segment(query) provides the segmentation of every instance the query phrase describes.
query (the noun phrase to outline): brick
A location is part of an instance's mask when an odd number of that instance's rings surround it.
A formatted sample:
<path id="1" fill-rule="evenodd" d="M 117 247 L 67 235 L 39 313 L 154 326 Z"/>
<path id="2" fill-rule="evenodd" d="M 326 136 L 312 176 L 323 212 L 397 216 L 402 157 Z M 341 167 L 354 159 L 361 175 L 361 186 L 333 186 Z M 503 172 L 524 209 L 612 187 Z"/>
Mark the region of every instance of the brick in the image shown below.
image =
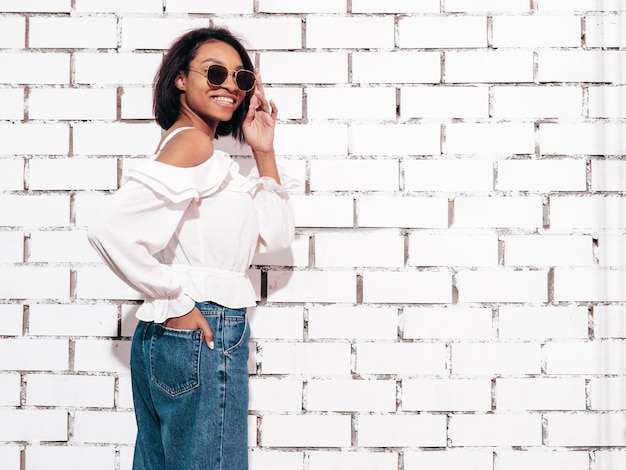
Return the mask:
<path id="1" fill-rule="evenodd" d="M 17 266 L 13 267 L 4 267 L 0 268 L 0 298 L 9 299 L 69 299 L 70 295 L 70 273 L 68 268 L 46 267 Z"/>
<path id="2" fill-rule="evenodd" d="M 111 376 L 89 376 L 34 374 L 27 374 L 26 379 L 27 386 L 26 401 L 27 405 L 41 406 L 68 407 L 76 406 L 81 407 L 113 407 L 115 378 Z"/>
<path id="3" fill-rule="evenodd" d="M 0 446 L 0 459 L 3 463 L 4 468 L 7 470 L 21 470 L 21 451 L 20 446 L 16 445 L 8 445 L 4 444 Z"/>
<path id="4" fill-rule="evenodd" d="M 626 300 L 626 293 L 623 287 L 623 283 L 625 271 L 622 269 L 617 270 L 601 268 L 574 268 L 570 269 L 566 268 L 556 268 L 554 271 L 554 301 L 622 301 Z"/>
<path id="5" fill-rule="evenodd" d="M 606 229 L 626 227 L 626 203 L 622 198 L 611 196 L 590 196 L 583 197 L 557 196 L 550 197 L 549 204 L 550 229 L 570 229 L 575 228 Z"/>
<path id="6" fill-rule="evenodd" d="M 23 306 L 19 304 L 0 304 L 0 336 L 21 336 L 23 331 Z"/>
<path id="7" fill-rule="evenodd" d="M 104 189 L 117 189 L 118 185 L 117 178 L 117 161 L 111 158 L 95 159 L 73 158 L 65 159 L 30 159 L 29 189 L 36 190 Z"/>
<path id="8" fill-rule="evenodd" d="M 276 141 L 275 150 L 278 155 L 315 155 L 319 156 L 328 155 L 347 155 L 348 149 L 348 130 L 347 125 L 339 124 L 309 124 L 305 125 L 295 124 L 277 124 L 275 131 L 275 139 Z"/>
<path id="9" fill-rule="evenodd" d="M 147 49 L 168 49 L 173 42 L 189 30 L 202 27 L 209 27 L 207 19 L 179 18 L 157 18 L 135 17 L 123 17 L 121 20 L 121 47 L 124 49 L 136 50 Z"/>
<path id="10" fill-rule="evenodd" d="M 0 161 L 0 190 L 20 190 L 24 189 L 24 159 L 4 159 Z"/>
<path id="11" fill-rule="evenodd" d="M 397 308 L 382 308 L 355 306 L 344 307 L 340 306 L 308 307 L 308 317 L 307 330 L 309 339 L 343 339 L 348 338 L 352 339 L 395 340 L 398 336 L 398 321 Z"/>
<path id="12" fill-rule="evenodd" d="M 79 52 L 74 54 L 75 60 L 75 83 L 80 84 L 105 85 L 119 84 L 124 85 L 151 85 L 158 67 L 161 62 L 162 55 L 155 53 L 107 53 Z"/>
<path id="13" fill-rule="evenodd" d="M 548 271 L 523 271 L 501 270 L 492 270 L 464 271 L 458 273 L 457 284 L 459 295 L 459 302 L 463 303 L 470 302 L 548 302 Z"/>
<path id="14" fill-rule="evenodd" d="M 302 2 L 294 2 L 290 0 L 259 0 L 259 4 L 258 8 L 260 13 L 326 13 L 346 13 L 346 7 L 342 2 L 338 2 L 335 0 L 319 0 L 314 3 Z"/>
<path id="15" fill-rule="evenodd" d="M 5 89 L 0 89 L 0 99 L 4 105 L 0 109 L 0 119 L 13 120 L 22 120 L 24 117 L 24 92 L 23 88 L 9 88 Z"/>
<path id="16" fill-rule="evenodd" d="M 117 48 L 117 23 L 116 18 L 110 17 L 33 17 L 29 19 L 29 47 L 34 48 Z"/>
<path id="17" fill-rule="evenodd" d="M 605 0 L 601 1 L 595 0 L 543 0 L 539 8 L 541 12 L 562 11 L 626 11 L 626 6 L 623 2 L 623 0 Z"/>
<path id="18" fill-rule="evenodd" d="M 593 241 L 590 236 L 578 235 L 511 235 L 502 237 L 504 244 L 504 260 L 505 266 L 591 266 L 593 262 Z"/>
<path id="19" fill-rule="evenodd" d="M 425 271 L 421 272 L 413 271 L 406 272 L 365 272 L 363 276 L 363 302 L 368 303 L 448 303 L 452 301 L 452 280 L 450 272 L 440 271 Z"/>
<path id="20" fill-rule="evenodd" d="M 595 460 L 595 470 L 611 470 L 623 467 L 626 463 L 626 451 L 617 449 L 602 450 L 600 449 L 594 452 Z"/>
<path id="21" fill-rule="evenodd" d="M 361 195 L 358 200 L 358 211 L 357 226 L 362 227 L 394 227 L 417 228 L 448 228 L 448 199 L 441 197 L 415 197 L 411 196 Z"/>
<path id="22" fill-rule="evenodd" d="M 409 237 L 409 257 L 408 262 L 409 266 L 419 266 L 423 267 L 434 266 L 473 266 L 480 267 L 490 266 L 494 267 L 498 265 L 498 235 L 462 234 L 433 234 L 411 233 Z"/>
<path id="23" fill-rule="evenodd" d="M 493 466 L 493 452 L 489 450 L 455 449 L 446 448 L 445 450 L 434 450 L 430 451 L 411 450 L 407 449 L 404 453 L 404 470 L 420 470 L 424 468 L 463 468 L 466 470 L 483 470 Z"/>
<path id="24" fill-rule="evenodd" d="M 64 124 L 55 124 L 51 123 L 43 124 L 21 123 L 13 124 L 0 124 L 0 134 L 3 138 L 0 144 L 0 155 L 9 155 L 13 156 L 22 154 L 37 155 L 67 155 L 69 148 L 69 127 Z"/>
<path id="25" fill-rule="evenodd" d="M 348 267 L 359 266 L 378 267 L 401 268 L 404 264 L 404 239 L 403 235 L 372 232 L 358 233 L 336 233 L 318 234 L 314 237 L 315 251 L 315 267 Z"/>
<path id="26" fill-rule="evenodd" d="M 446 417 L 442 415 L 358 415 L 358 435 L 357 440 L 359 446 L 368 447 L 441 447 L 446 446 Z"/>
<path id="27" fill-rule="evenodd" d="M 569 50 L 559 51 L 548 49 L 541 49 L 538 53 L 537 79 L 541 82 L 588 82 L 621 84 L 626 83 L 622 65 L 626 57 L 626 51 L 606 50 Z"/>
<path id="28" fill-rule="evenodd" d="M 233 13 L 248 14 L 253 13 L 253 0 L 235 0 L 223 3 L 208 3 L 202 0 L 168 0 L 166 7 L 166 12 L 195 13 L 224 13 L 229 14 Z"/>
<path id="29" fill-rule="evenodd" d="M 119 452 L 120 454 L 120 470 L 132 470 L 132 466 L 134 454 L 134 447 L 121 447 Z M 253 445 L 252 441 L 250 445 Z"/>
<path id="30" fill-rule="evenodd" d="M 124 87 L 121 96 L 121 119 L 153 119 L 152 104 L 152 89 L 147 87 Z"/>
<path id="31" fill-rule="evenodd" d="M 71 12 L 71 0 L 24 0 L 18 5 L 10 0 L 0 0 L 0 11 L 5 12 L 34 12 L 38 13 L 49 12 L 57 13 L 64 12 Z"/>
<path id="32" fill-rule="evenodd" d="M 0 339 L 0 370 L 26 370 L 30 371 L 43 370 L 47 371 L 66 370 L 68 366 L 69 356 L 69 345 L 67 340 L 41 339 Z"/>
<path id="33" fill-rule="evenodd" d="M 19 406 L 21 402 L 21 378 L 20 374 L 12 373 L 0 373 L 0 406 Z"/>
<path id="34" fill-rule="evenodd" d="M 306 387 L 305 408 L 309 411 L 334 411 L 345 412 L 349 411 L 360 412 L 394 412 L 396 408 L 396 380 L 369 380 L 333 379 L 331 380 L 309 380 Z"/>
<path id="35" fill-rule="evenodd" d="M 28 334 L 34 336 L 101 336 L 112 337 L 118 335 L 118 314 L 116 306 L 103 304 L 95 305 L 65 304 L 30 304 L 29 309 Z"/>
<path id="36" fill-rule="evenodd" d="M 463 0 L 446 0 L 445 8 L 445 12 L 462 13 L 491 12 L 498 12 L 525 13 L 530 11 L 531 5 L 527 0 L 512 0 L 504 3 L 498 0 L 474 0 L 471 3 Z"/>
<path id="37" fill-rule="evenodd" d="M 625 446 L 626 440 L 623 430 L 626 425 L 626 418 L 623 413 L 615 414 L 547 414 L 547 445 L 552 446 L 582 447 L 611 446 Z"/>
<path id="38" fill-rule="evenodd" d="M 302 19 L 296 16 L 292 17 L 278 17 L 264 16 L 259 18 L 249 17 L 229 18 L 213 22 L 218 26 L 225 26 L 240 37 L 244 38 L 245 44 L 248 49 L 255 50 L 273 50 L 271 49 L 293 50 L 302 49 Z"/>
<path id="39" fill-rule="evenodd" d="M 16 263 L 20 263 L 24 261 L 24 237 L 23 233 L 14 231 L 6 231 L 0 232 L 0 262 Z"/>
<path id="40" fill-rule="evenodd" d="M 493 51 L 478 50 L 474 51 L 446 51 L 445 56 L 445 83 L 484 83 L 533 82 L 533 55 L 531 51 L 517 50 Z"/>
<path id="41" fill-rule="evenodd" d="M 268 271 L 268 302 L 356 302 L 356 277 L 354 272 L 349 271 Z"/>
<path id="42" fill-rule="evenodd" d="M 478 16 L 408 16 L 400 18 L 398 29 L 398 42 L 400 47 L 405 48 L 483 48 L 487 46 L 487 18 Z"/>
<path id="43" fill-rule="evenodd" d="M 487 308 L 435 307 L 405 307 L 402 316 L 402 339 L 442 339 L 446 338 L 461 339 L 490 339 L 492 335 L 492 310 Z"/>
<path id="44" fill-rule="evenodd" d="M 491 381 L 487 379 L 422 379 L 402 379 L 402 411 L 461 411 L 465 412 L 472 411 L 490 411 L 492 407 L 491 402 Z"/>
<path id="45" fill-rule="evenodd" d="M 305 39 L 307 48 L 394 48 L 394 18 L 389 16 L 308 16 L 306 22 Z M 376 30 L 376 34 L 369 33 Z M 332 36 L 329 32 L 333 32 Z"/>
<path id="46" fill-rule="evenodd" d="M 86 231 L 36 231 L 29 234 L 29 255 L 28 260 L 31 262 L 99 262 L 102 260 L 88 242 Z"/>
<path id="47" fill-rule="evenodd" d="M 26 32 L 25 27 L 25 18 L 19 17 L 2 17 L 0 20 L 0 48 L 24 48 Z"/>
<path id="48" fill-rule="evenodd" d="M 295 219 L 295 225 L 298 227 L 352 227 L 354 217 L 353 212 L 353 200 L 352 196 L 331 195 L 327 196 L 317 195 L 296 196 L 291 197 L 294 209 Z"/>
<path id="49" fill-rule="evenodd" d="M 73 440 L 78 443 L 124 444 L 134 444 L 136 432 L 136 424 L 133 412 L 86 411 L 76 411 L 74 417 Z"/>
<path id="50" fill-rule="evenodd" d="M 250 324 L 251 336 L 255 339 L 288 339 L 299 340 L 303 339 L 304 323 L 304 313 L 302 307 L 265 307 L 258 306 L 249 308 L 247 312 Z"/>
<path id="51" fill-rule="evenodd" d="M 359 451 L 353 452 L 331 451 L 307 451 L 308 461 L 308 470 L 335 470 L 339 469 L 348 470 L 372 470 L 388 468 L 396 468 L 398 464 L 398 454 L 395 452 L 375 452 Z M 277 467 L 280 468 L 296 468 L 294 467 Z"/>
<path id="52" fill-rule="evenodd" d="M 68 414 L 66 410 L 58 410 L 54 409 L 44 410 L 0 409 L 0 421 L 3 425 L 0 429 L 0 441 L 52 441 L 63 442 L 68 440 Z"/>
<path id="53" fill-rule="evenodd" d="M 492 116 L 503 118 L 528 118 L 532 117 L 555 118 L 581 118 L 583 114 L 583 96 L 582 89 L 578 86 L 559 85 L 551 86 L 497 86 L 493 87 Z"/>
<path id="54" fill-rule="evenodd" d="M 302 394 L 303 382 L 297 379 L 257 378 L 251 378 L 249 383 L 250 395 L 249 409 L 255 411 L 292 412 L 302 412 Z"/>
<path id="55" fill-rule="evenodd" d="M 122 123 L 82 123 L 73 125 L 74 154 L 79 155 L 150 155 L 154 149 L 155 143 L 159 141 L 161 134 L 161 129 L 153 123 L 134 123 L 130 124 Z"/>
<path id="56" fill-rule="evenodd" d="M 546 47 L 581 47 L 582 26 L 580 16 L 535 16 L 493 16 L 493 38 L 492 43 L 494 47 L 514 47 L 518 48 L 533 47 L 541 48 Z M 527 33 L 532 30 L 532 34 Z"/>
<path id="57" fill-rule="evenodd" d="M 543 450 L 539 449 L 519 450 L 507 450 L 503 449 L 497 451 L 497 456 L 499 468 L 503 470 L 523 470 L 531 468 L 535 470 L 552 470 L 557 469 L 580 470 L 587 470 L 589 467 L 589 455 L 587 451 L 565 450 Z"/>
<path id="58" fill-rule="evenodd" d="M 115 447 L 77 446 L 52 446 L 30 445 L 26 447 L 25 458 L 28 470 L 43 470 L 47 468 L 62 468 L 65 470 L 80 470 L 84 468 L 85 462 L 89 462 L 89 466 L 90 470 L 109 470 L 115 466 Z"/>
<path id="59" fill-rule="evenodd" d="M 406 376 L 410 376 L 426 374 L 447 374 L 447 355 L 444 343 L 388 343 L 379 342 L 375 343 L 359 342 L 357 346 L 356 370 L 358 374 L 396 374 Z"/>
<path id="60" fill-rule="evenodd" d="M 534 130 L 532 124 L 504 123 L 454 123 L 446 125 L 445 153 L 459 155 L 484 154 L 488 155 L 515 154 L 533 154 L 535 146 L 534 139 Z M 496 134 L 499 139 L 493 139 Z"/>
<path id="61" fill-rule="evenodd" d="M 586 162 L 582 160 L 502 160 L 497 162 L 497 172 L 496 189 L 506 191 L 585 191 L 587 186 L 586 179 Z"/>
<path id="62" fill-rule="evenodd" d="M 459 228 L 539 228 L 543 226 L 543 207 L 541 198 L 532 196 L 518 197 L 513 196 L 503 197 L 485 197 L 461 196 L 454 199 L 454 227 Z"/>
<path id="63" fill-rule="evenodd" d="M 399 167 L 397 159 L 364 160 L 360 159 L 321 159 L 310 161 L 310 179 L 312 191 L 328 190 L 357 191 L 393 191 L 399 189 Z M 352 176 L 347 180 L 346 175 Z"/>
<path id="64" fill-rule="evenodd" d="M 591 191 L 626 191 L 626 162 L 619 160 L 591 160 Z"/>
<path id="65" fill-rule="evenodd" d="M 123 340 L 85 340 L 75 340 L 75 350 L 74 367 L 76 371 L 119 372 L 124 373 L 129 371 L 130 346 L 130 342 Z"/>
<path id="66" fill-rule="evenodd" d="M 585 380 L 581 378 L 570 379 L 552 378 L 524 378 L 518 379 L 496 378 L 495 395 L 496 409 L 500 411 L 549 410 L 585 410 L 586 406 L 585 389 Z"/>
<path id="67" fill-rule="evenodd" d="M 583 123 L 579 124 L 540 124 L 541 153 L 545 155 L 570 155 L 574 154 L 601 155 L 620 155 L 626 152 L 626 144 L 621 137 L 626 131 L 626 125 L 615 123 Z"/>
<path id="68" fill-rule="evenodd" d="M 441 78 L 441 60 L 439 51 L 357 51 L 352 53 L 352 83 L 408 83 L 412 84 L 419 83 L 439 83 Z M 386 2 L 383 6 L 387 5 L 391 2 Z M 420 1 L 419 5 L 425 3 Z"/>
<path id="69" fill-rule="evenodd" d="M 447 191 L 451 192 L 466 191 L 492 191 L 494 186 L 494 175 L 493 162 L 486 160 L 468 160 L 453 159 L 449 160 L 405 160 L 404 165 L 404 190 L 409 191 Z"/>
<path id="70" fill-rule="evenodd" d="M 382 86 L 373 88 L 368 87 L 358 88 L 349 87 L 343 88 L 307 88 L 307 115 L 309 119 L 383 119 L 390 120 L 396 117 L 396 96 L 395 88 Z"/>
<path id="71" fill-rule="evenodd" d="M 295 84 L 299 85 L 308 83 L 323 84 L 344 84 L 348 82 L 348 56 L 346 52 L 319 52 L 299 51 L 289 52 L 269 51 L 260 53 L 260 70 L 262 74 L 264 83 L 271 84 Z M 288 63 L 289 67 L 284 66 Z"/>
<path id="72" fill-rule="evenodd" d="M 138 304 L 123 304 L 120 306 L 121 314 L 121 334 L 120 336 L 129 338 L 133 335 L 137 325 L 139 321 L 136 317 L 136 313 L 140 305 Z"/>
<path id="73" fill-rule="evenodd" d="M 309 265 L 309 236 L 300 235 L 295 237 L 293 242 L 285 249 L 268 253 L 257 253 L 252 260 L 252 265 L 277 266 L 301 266 L 305 267 Z"/>
<path id="74" fill-rule="evenodd" d="M 528 306 L 520 307 L 500 306 L 498 320 L 499 338 L 504 339 L 556 339 L 561 338 L 584 339 L 588 338 L 588 312 L 586 307 L 532 307 Z"/>
<path id="75" fill-rule="evenodd" d="M 29 98 L 29 119 L 81 120 L 115 120 L 117 112 L 117 94 L 114 88 L 93 89 L 85 88 L 35 88 L 30 91 Z"/>
<path id="76" fill-rule="evenodd" d="M 615 15 L 589 16 L 585 18 L 585 45 L 588 47 L 622 47 L 626 46 L 626 38 L 622 33 L 626 28 L 626 17 Z"/>
<path id="77" fill-rule="evenodd" d="M 537 374 L 541 372 L 541 354 L 540 343 L 515 343 L 494 342 L 490 343 L 452 343 L 452 373 L 456 375 L 504 375 Z"/>
<path id="78" fill-rule="evenodd" d="M 73 199 L 73 208 L 75 212 L 75 222 L 76 226 L 84 228 L 89 226 L 93 217 L 100 211 L 107 202 L 107 198 L 111 196 L 100 193 L 92 192 L 78 192 Z"/>
<path id="79" fill-rule="evenodd" d="M 53 196 L 49 195 L 35 196 L 7 195 L 2 195 L 0 198 L 0 224 L 7 226 L 65 226 L 69 224 L 69 205 L 70 201 L 68 196 Z"/>
<path id="80" fill-rule="evenodd" d="M 347 415 L 267 415 L 262 417 L 261 426 L 261 446 L 266 447 L 346 447 L 351 445 L 351 417 Z"/>
<path id="81" fill-rule="evenodd" d="M 623 391 L 626 387 L 626 379 L 623 377 L 594 377 L 590 379 L 589 387 L 590 393 L 590 409 L 607 411 L 614 410 L 622 410 L 626 409 L 626 397 Z"/>
<path id="82" fill-rule="evenodd" d="M 248 454 L 250 468 L 287 468 L 295 470 L 302 470 L 304 463 L 304 452 L 298 451 L 280 451 L 264 450 L 257 448 L 251 448 Z"/>
<path id="83" fill-rule="evenodd" d="M 69 84 L 70 78 L 70 54 L 64 53 L 54 53 L 22 52 L 0 52 L 0 83 L 16 85 L 17 84 Z M 45 69 L 45 73 L 41 72 Z"/>
<path id="84" fill-rule="evenodd" d="M 279 343 L 265 342 L 261 346 L 262 360 L 261 368 L 262 374 L 271 374 L 346 375 L 350 373 L 350 344 L 346 342 L 338 343 Z"/>
<path id="85" fill-rule="evenodd" d="M 411 0 L 389 0 L 385 2 L 380 2 L 376 0 L 352 0 L 352 13 L 438 13 L 440 9 L 439 1 L 435 0 L 424 0 L 419 2 L 415 2 Z"/>
<path id="86" fill-rule="evenodd" d="M 125 0 L 109 0 L 106 4 L 102 4 L 99 0 L 75 0 L 75 11 L 79 12 L 114 13 L 130 13 L 134 12 L 149 13 L 162 13 L 163 9 L 163 4 L 162 0 L 135 0 L 131 3 Z"/>
<path id="87" fill-rule="evenodd" d="M 441 153 L 441 128 L 439 124 L 355 124 L 351 126 L 351 153 L 357 155 L 372 155 L 376 157 L 387 155 L 436 155 Z"/>
<path id="88" fill-rule="evenodd" d="M 299 88 L 277 87 L 267 87 L 265 89 L 267 97 L 276 103 L 278 110 L 278 120 L 286 120 L 290 119 L 297 120 L 302 119 L 303 115 L 303 91 Z"/>
<path id="89" fill-rule="evenodd" d="M 505 414 L 501 415 L 493 414 L 482 415 L 476 414 L 454 415 L 450 417 L 449 432 L 449 440 L 452 447 L 471 446 L 540 446 L 542 442 L 542 428 L 540 415 L 526 414 Z"/>
<path id="90" fill-rule="evenodd" d="M 626 337 L 626 312 L 622 306 L 596 305 L 593 308 L 593 329 L 595 338 L 622 338 Z"/>
<path id="91" fill-rule="evenodd" d="M 625 374 L 626 366 L 622 360 L 626 351 L 626 344 L 619 340 L 605 340 L 607 341 L 550 342 L 545 345 L 544 353 L 547 365 L 546 370 L 548 374 L 574 375 L 595 374 L 600 375 Z"/>
<path id="92" fill-rule="evenodd" d="M 401 88 L 400 113 L 403 118 L 485 118 L 489 116 L 489 91 L 487 87 L 481 86 L 472 87 L 456 86 L 407 86 Z"/>

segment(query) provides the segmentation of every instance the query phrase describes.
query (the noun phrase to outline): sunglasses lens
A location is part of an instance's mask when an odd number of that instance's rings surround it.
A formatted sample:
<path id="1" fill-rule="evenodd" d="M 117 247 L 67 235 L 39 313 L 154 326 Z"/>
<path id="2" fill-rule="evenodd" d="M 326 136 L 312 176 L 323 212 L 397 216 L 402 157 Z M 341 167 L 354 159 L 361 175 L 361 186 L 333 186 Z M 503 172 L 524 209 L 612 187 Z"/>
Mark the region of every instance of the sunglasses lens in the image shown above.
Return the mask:
<path id="1" fill-rule="evenodd" d="M 224 83 L 228 76 L 228 69 L 221 65 L 212 64 L 207 69 L 207 79 L 210 84 L 218 86 Z"/>
<path id="2" fill-rule="evenodd" d="M 236 78 L 236 82 L 239 89 L 243 91 L 250 91 L 254 87 L 255 81 L 255 76 L 252 72 L 245 70 L 241 70 L 237 72 Z"/>

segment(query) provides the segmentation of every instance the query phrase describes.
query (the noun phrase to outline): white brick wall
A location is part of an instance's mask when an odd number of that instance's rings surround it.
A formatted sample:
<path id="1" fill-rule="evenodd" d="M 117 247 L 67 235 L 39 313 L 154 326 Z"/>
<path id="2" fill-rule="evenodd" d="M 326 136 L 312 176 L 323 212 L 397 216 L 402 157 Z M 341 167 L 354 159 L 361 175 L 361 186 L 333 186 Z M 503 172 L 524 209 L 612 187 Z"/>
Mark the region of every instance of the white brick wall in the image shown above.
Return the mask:
<path id="1" fill-rule="evenodd" d="M 185 30 L 211 24 L 228 26 L 245 38 L 279 111 L 275 147 L 284 166 L 304 183 L 293 194 L 298 236 L 290 250 L 256 257 L 250 273 L 260 304 L 251 310 L 250 467 L 296 470 L 527 470 L 613 470 L 626 468 L 626 307 L 626 162 L 625 0 L 360 0 L 342 1 L 234 0 L 222 3 L 197 0 L 0 0 L 0 465 L 3 470 L 131 470 L 134 432 L 128 361 L 137 295 L 106 270 L 86 241 L 85 231 L 92 214 L 119 185 L 119 174 L 151 154 L 161 133 L 151 117 L 151 83 L 163 54 L 172 40 Z M 245 168 L 251 164 L 248 152 L 234 149 Z"/>

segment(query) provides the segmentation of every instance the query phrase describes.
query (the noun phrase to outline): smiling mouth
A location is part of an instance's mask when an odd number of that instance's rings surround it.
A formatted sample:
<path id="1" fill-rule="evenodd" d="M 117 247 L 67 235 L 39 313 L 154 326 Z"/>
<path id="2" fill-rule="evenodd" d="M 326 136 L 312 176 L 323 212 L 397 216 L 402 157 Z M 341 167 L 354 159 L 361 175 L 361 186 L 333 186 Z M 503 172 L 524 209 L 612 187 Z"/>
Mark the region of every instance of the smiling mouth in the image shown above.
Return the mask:
<path id="1" fill-rule="evenodd" d="M 215 96 L 217 97 L 213 97 L 212 99 L 220 103 L 231 104 L 235 104 L 236 100 L 232 98 L 221 96 Z"/>

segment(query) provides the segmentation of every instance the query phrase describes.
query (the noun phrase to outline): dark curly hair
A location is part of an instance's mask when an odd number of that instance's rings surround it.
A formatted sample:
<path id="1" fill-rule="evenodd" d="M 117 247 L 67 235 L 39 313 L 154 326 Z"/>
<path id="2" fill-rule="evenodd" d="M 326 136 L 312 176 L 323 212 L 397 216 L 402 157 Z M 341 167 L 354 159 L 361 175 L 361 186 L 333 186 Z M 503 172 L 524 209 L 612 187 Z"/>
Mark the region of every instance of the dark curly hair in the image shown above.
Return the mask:
<path id="1" fill-rule="evenodd" d="M 156 122 L 165 130 L 169 129 L 178 118 L 180 111 L 180 91 L 175 85 L 175 80 L 181 71 L 188 72 L 190 63 L 195 56 L 199 47 L 208 42 L 221 41 L 233 47 L 238 53 L 245 69 L 254 71 L 254 66 L 240 39 L 225 28 L 209 27 L 191 30 L 177 39 L 166 53 L 154 79 L 153 100 L 153 109 Z M 244 100 L 234 113 L 230 120 L 218 123 L 214 138 L 222 136 L 231 136 L 239 142 L 244 142 L 242 125 L 250 104 L 251 91 L 247 92 Z"/>

